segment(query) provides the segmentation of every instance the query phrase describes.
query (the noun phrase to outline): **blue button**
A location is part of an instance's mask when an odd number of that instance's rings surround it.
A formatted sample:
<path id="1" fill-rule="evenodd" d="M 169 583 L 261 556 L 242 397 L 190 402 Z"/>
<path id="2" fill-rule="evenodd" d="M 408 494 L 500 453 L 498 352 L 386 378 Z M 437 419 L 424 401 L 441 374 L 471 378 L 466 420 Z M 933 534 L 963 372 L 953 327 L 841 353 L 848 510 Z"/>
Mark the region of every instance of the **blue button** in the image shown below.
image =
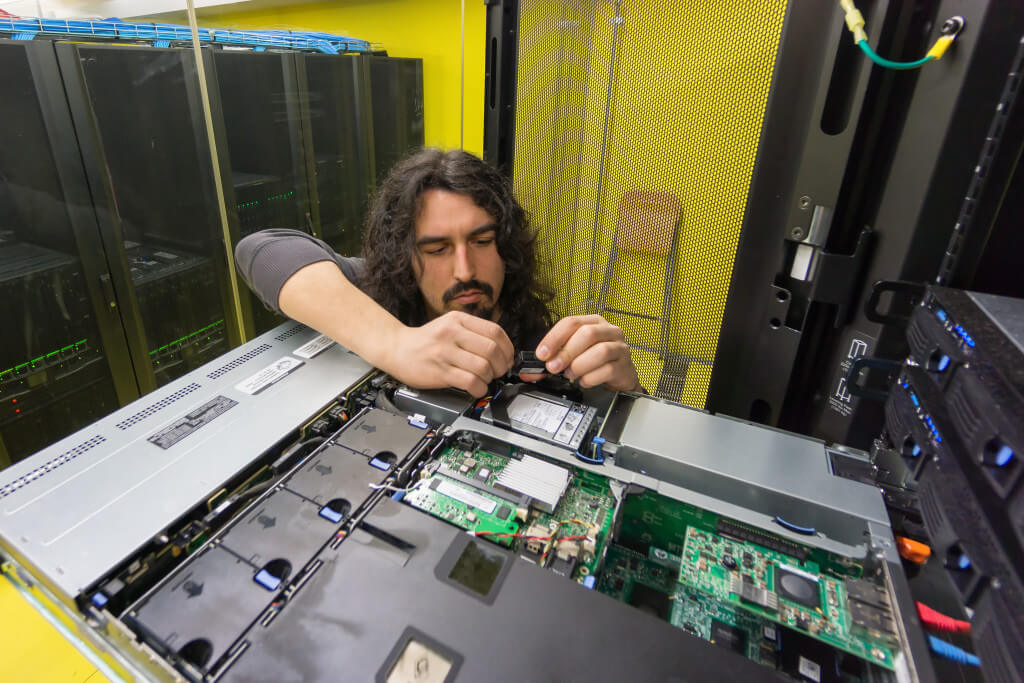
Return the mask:
<path id="1" fill-rule="evenodd" d="M 968 570 L 971 566 L 971 562 L 969 558 L 966 554 L 961 553 L 956 559 L 956 565 L 958 569 L 963 570 Z"/>
<path id="2" fill-rule="evenodd" d="M 935 313 L 939 320 L 943 322 L 947 321 L 948 317 L 946 313 L 943 309 L 937 309 Z"/>
<path id="3" fill-rule="evenodd" d="M 282 581 L 268 572 L 264 569 L 262 569 L 254 576 L 254 581 L 268 590 L 273 591 L 277 589 L 281 585 Z"/>
<path id="4" fill-rule="evenodd" d="M 938 372 L 943 372 L 950 366 L 951 360 L 947 355 L 943 354 L 940 358 L 937 367 Z"/>
<path id="5" fill-rule="evenodd" d="M 1014 451 L 1009 446 L 1003 445 L 997 453 L 994 460 L 996 465 L 1000 467 L 1003 467 L 1010 463 L 1014 456 Z"/>
<path id="6" fill-rule="evenodd" d="M 592 589 L 596 586 L 596 577 L 593 575 L 589 575 L 584 578 L 583 584 L 585 588 Z"/>
<path id="7" fill-rule="evenodd" d="M 333 523 L 339 523 L 343 519 L 343 515 L 329 507 L 325 506 L 319 510 L 319 515 L 324 518 Z"/>
<path id="8" fill-rule="evenodd" d="M 100 591 L 92 596 L 91 600 L 94 605 L 101 608 L 105 606 L 108 602 L 108 598 Z"/>

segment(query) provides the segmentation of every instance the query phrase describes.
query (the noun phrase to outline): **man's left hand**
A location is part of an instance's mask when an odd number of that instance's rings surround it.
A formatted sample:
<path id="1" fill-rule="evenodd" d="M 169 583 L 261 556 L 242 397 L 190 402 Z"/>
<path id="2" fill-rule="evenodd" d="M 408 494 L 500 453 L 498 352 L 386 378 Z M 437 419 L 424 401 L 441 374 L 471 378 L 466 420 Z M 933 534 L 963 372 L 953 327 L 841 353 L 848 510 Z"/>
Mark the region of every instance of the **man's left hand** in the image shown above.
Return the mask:
<path id="1" fill-rule="evenodd" d="M 636 370 L 622 330 L 598 315 L 569 316 L 558 321 L 540 342 L 536 351 L 537 358 L 546 362 L 546 370 L 552 374 L 563 373 L 569 380 L 578 380 L 579 385 L 586 388 L 604 384 L 608 389 L 616 391 L 641 390 Z"/>

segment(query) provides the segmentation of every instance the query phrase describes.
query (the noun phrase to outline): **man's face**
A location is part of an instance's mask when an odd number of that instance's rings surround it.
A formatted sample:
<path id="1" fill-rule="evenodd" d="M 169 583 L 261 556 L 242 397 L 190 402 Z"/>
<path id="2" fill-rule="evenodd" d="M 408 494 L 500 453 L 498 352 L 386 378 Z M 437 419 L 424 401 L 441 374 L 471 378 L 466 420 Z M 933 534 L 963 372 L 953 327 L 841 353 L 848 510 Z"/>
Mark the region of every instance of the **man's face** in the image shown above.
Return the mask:
<path id="1" fill-rule="evenodd" d="M 440 189 L 430 189 L 423 193 L 421 210 L 415 222 L 416 254 L 413 260 L 414 274 L 426 304 L 428 315 L 432 318 L 454 309 L 496 321 L 500 314 L 497 305 L 504 279 L 504 266 L 497 249 L 496 239 L 498 226 L 488 212 L 476 205 L 470 197 Z"/>

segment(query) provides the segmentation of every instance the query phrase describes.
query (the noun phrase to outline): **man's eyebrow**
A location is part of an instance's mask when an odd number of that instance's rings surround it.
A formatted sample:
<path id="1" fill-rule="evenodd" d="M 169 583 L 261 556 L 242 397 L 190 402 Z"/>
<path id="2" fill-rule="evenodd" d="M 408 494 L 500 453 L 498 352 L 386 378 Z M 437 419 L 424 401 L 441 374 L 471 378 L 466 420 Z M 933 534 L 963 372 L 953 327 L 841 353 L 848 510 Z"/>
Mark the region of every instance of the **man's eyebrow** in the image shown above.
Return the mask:
<path id="1" fill-rule="evenodd" d="M 446 236 L 434 236 L 426 235 L 416 240 L 415 246 L 419 247 L 431 244 L 450 241 L 451 238 Z M 499 225 L 495 222 L 482 225 L 476 228 L 469 233 L 468 237 L 472 238 L 488 232 L 497 232 Z"/>

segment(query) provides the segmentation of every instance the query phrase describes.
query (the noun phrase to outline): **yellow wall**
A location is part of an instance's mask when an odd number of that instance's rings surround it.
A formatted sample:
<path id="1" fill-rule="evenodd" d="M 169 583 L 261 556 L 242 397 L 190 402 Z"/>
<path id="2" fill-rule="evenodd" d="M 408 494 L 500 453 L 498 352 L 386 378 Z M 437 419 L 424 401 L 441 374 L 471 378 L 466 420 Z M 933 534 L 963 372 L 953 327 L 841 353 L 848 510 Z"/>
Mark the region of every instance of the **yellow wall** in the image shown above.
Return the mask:
<path id="1" fill-rule="evenodd" d="M 336 2 L 315 3 L 214 15 L 199 14 L 199 25 L 216 28 L 307 30 L 345 35 L 370 41 L 393 57 L 413 57 L 423 59 L 425 138 L 426 145 L 453 148 L 460 147 L 460 65 L 461 53 L 460 0 L 341 0 Z M 483 154 L 483 114 L 485 47 L 485 6 L 480 0 L 466 0 L 465 96 L 464 149 L 479 155 Z"/>
<path id="2" fill-rule="evenodd" d="M 540 245 L 557 289 L 556 310 L 565 315 L 593 312 L 604 279 L 623 194 L 636 190 L 671 193 L 682 207 L 674 280 L 668 352 L 689 363 L 681 401 L 701 408 L 704 404 L 750 183 L 787 0 L 752 3 L 742 0 L 622 1 L 620 20 L 613 22 L 616 3 L 593 0 L 522 0 L 514 187 L 541 233 Z M 637 252 L 619 252 L 606 306 L 660 316 L 664 290 L 665 257 Z M 631 343 L 657 348 L 661 326 L 656 322 L 609 313 L 605 316 L 624 330 Z M 646 389 L 655 390 L 663 359 L 636 350 L 633 355 Z M 613 27 L 618 24 L 611 89 Z"/>

